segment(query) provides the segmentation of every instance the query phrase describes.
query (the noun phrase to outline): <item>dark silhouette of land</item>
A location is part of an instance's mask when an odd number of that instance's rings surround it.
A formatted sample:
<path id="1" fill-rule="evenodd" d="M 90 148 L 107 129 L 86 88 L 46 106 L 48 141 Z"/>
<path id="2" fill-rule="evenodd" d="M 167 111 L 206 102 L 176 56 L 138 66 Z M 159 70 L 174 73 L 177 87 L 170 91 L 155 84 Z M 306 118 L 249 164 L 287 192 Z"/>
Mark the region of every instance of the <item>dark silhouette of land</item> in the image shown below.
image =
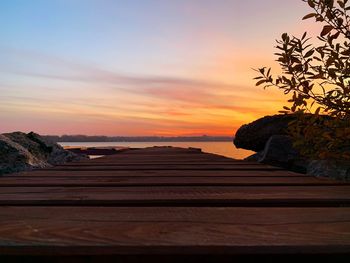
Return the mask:
<path id="1" fill-rule="evenodd" d="M 210 141 L 217 142 L 221 142 L 232 141 L 234 137 L 224 136 L 205 136 L 207 135 L 199 136 L 182 136 L 174 137 L 152 136 L 139 136 L 135 137 L 123 136 L 98 136 L 76 135 L 64 135 L 60 136 L 52 135 L 43 136 L 53 142 L 212 142 Z"/>

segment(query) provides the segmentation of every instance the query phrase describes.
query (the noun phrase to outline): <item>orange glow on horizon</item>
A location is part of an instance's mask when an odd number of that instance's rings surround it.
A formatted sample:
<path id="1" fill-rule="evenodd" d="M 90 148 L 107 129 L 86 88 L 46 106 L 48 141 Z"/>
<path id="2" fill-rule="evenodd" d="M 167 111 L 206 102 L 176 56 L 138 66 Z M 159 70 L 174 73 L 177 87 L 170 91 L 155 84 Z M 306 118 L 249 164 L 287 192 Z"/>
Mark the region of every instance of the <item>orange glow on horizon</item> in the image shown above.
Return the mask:
<path id="1" fill-rule="evenodd" d="M 199 136 L 203 135 L 232 136 L 240 126 L 263 116 L 276 114 L 285 105 L 288 98 L 281 92 L 273 88 L 264 91 L 262 87 L 256 87 L 253 79 L 258 74 L 251 69 L 271 65 L 274 73 L 279 73 L 273 53 L 276 39 L 285 31 L 300 33 L 306 24 L 298 24 L 305 10 L 304 3 L 282 3 L 276 0 L 260 1 L 222 1 L 226 3 L 187 1 L 176 1 L 172 4 L 149 0 L 158 11 L 156 15 L 145 12 L 143 4 L 133 5 L 132 1 L 100 3 L 96 0 L 94 5 L 77 1 L 71 11 L 76 8 L 74 16 L 70 17 L 66 7 L 59 5 L 57 12 L 58 25 L 48 24 L 39 28 L 29 24 L 33 21 L 32 12 L 26 12 L 30 17 L 25 24 L 15 12 L 11 21 L 19 20 L 20 26 L 12 28 L 19 40 L 15 41 L 9 36 L 1 52 L 0 70 L 4 75 L 0 81 L 0 132 L 21 131 L 55 135 L 74 134 L 121 136 Z M 292 11 L 284 18 L 286 23 L 276 23 L 275 15 L 287 6 Z M 28 10 L 41 9 L 34 4 L 25 6 Z M 40 7 L 44 9 L 53 3 L 49 1 Z M 121 10 L 131 13 L 115 16 Z M 131 5 L 130 9 L 119 9 L 120 5 L 125 6 Z M 82 7 L 93 12 L 79 12 Z M 309 26 L 312 33 L 316 30 L 316 26 Z M 119 19 L 126 19 L 126 23 L 120 23 Z M 251 16 L 246 15 L 246 11 L 253 12 Z M 101 13 L 95 12 L 97 5 Z M 58 32 L 51 35 L 47 32 Z"/>

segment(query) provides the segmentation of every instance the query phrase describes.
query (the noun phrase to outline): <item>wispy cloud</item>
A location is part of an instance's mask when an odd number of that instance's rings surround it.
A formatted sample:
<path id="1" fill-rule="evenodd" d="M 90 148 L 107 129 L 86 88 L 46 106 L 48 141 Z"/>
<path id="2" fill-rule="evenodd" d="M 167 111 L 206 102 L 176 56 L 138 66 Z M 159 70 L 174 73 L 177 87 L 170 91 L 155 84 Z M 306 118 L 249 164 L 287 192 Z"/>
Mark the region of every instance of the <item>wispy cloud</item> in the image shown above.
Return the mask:
<path id="1" fill-rule="evenodd" d="M 133 86 L 166 85 L 198 86 L 207 87 L 221 86 L 227 88 L 231 87 L 222 83 L 217 83 L 203 80 L 183 78 L 168 76 L 146 76 L 121 73 L 99 68 L 85 63 L 78 63 L 67 59 L 63 59 L 55 56 L 48 55 L 33 51 L 21 50 L 10 48 L 0 48 L 1 53 L 3 53 L 3 59 L 0 63 L 0 70 L 5 73 L 9 73 L 37 77 L 59 79 L 72 81 L 93 82 L 104 84 L 121 84 Z M 31 65 L 36 65 L 39 67 L 34 67 Z M 8 61 L 12 61 L 12 63 L 7 63 Z M 29 67 L 25 67 L 25 65 L 29 65 Z"/>
<path id="2" fill-rule="evenodd" d="M 274 104 L 278 99 L 265 95 L 256 96 L 256 88 L 237 86 L 233 84 L 195 78 L 184 78 L 175 76 L 127 74 L 100 68 L 92 64 L 68 60 L 36 52 L 11 49 L 6 49 L 4 60 L 0 61 L 0 71 L 6 74 L 15 74 L 19 77 L 29 77 L 44 80 L 46 85 L 55 84 L 62 82 L 63 88 L 68 81 L 73 89 L 59 97 L 56 89 L 49 91 L 42 87 L 42 93 L 33 94 L 29 91 L 30 96 L 14 94 L 8 91 L 0 94 L 0 99 L 6 101 L 9 108 L 16 108 L 20 111 L 29 111 L 38 107 L 47 109 L 47 114 L 69 115 L 73 118 L 82 118 L 94 120 L 105 120 L 122 121 L 133 120 L 134 124 L 144 122 L 156 124 L 153 130 L 157 134 L 157 127 L 164 132 L 168 128 L 175 126 L 184 133 L 196 130 L 201 131 L 210 126 L 214 134 L 214 126 L 217 133 L 237 128 L 232 122 L 227 122 L 228 117 L 236 123 L 249 116 L 262 115 L 266 113 L 266 108 L 259 108 L 259 104 L 268 103 Z M 84 84 L 87 88 L 84 93 Z M 74 91 L 78 86 L 80 90 Z M 0 89 L 5 86 L 0 84 Z"/>

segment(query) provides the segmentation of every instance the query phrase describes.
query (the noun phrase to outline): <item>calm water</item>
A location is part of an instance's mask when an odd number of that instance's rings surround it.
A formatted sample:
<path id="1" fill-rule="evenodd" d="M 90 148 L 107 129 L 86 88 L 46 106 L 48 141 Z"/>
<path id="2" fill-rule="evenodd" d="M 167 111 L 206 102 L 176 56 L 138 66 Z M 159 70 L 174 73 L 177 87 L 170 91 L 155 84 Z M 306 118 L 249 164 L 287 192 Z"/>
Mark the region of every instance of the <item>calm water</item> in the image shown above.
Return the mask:
<path id="1" fill-rule="evenodd" d="M 125 147 L 142 148 L 156 146 L 171 146 L 188 148 L 189 147 L 201 148 L 203 152 L 213 153 L 233 158 L 238 159 L 242 159 L 254 153 L 255 152 L 235 148 L 232 142 L 63 142 L 59 145 L 66 146 L 73 146 L 96 147 L 119 146 Z"/>

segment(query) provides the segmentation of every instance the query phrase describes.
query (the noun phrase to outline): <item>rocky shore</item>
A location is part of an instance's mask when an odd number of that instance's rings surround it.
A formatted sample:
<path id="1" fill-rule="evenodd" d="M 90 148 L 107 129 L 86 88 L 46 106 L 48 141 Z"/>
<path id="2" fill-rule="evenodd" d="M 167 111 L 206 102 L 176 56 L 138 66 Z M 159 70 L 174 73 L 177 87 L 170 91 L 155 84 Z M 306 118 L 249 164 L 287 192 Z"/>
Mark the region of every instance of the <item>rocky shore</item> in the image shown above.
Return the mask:
<path id="1" fill-rule="evenodd" d="M 78 155 L 69 151 L 65 150 L 59 145 L 48 140 L 35 133 L 31 132 L 27 134 L 19 132 L 0 134 L 0 175 L 9 173 L 13 173 L 22 171 L 31 170 L 35 168 L 41 168 L 50 167 L 54 165 L 62 164 L 67 162 L 76 161 L 88 158 L 88 157 Z"/>
<path id="2" fill-rule="evenodd" d="M 251 123 L 242 126 L 236 133 L 234 140 L 234 145 L 239 148 L 255 151 L 257 153 L 245 159 L 251 161 L 257 161 L 261 163 L 268 164 L 284 168 L 289 170 L 314 176 L 328 177 L 340 180 L 350 180 L 350 163 L 345 161 L 335 160 L 312 160 L 302 157 L 299 153 L 293 146 L 292 140 L 287 131 L 288 123 L 296 119 L 296 116 L 292 115 L 276 115 L 272 116 L 266 116 Z"/>

